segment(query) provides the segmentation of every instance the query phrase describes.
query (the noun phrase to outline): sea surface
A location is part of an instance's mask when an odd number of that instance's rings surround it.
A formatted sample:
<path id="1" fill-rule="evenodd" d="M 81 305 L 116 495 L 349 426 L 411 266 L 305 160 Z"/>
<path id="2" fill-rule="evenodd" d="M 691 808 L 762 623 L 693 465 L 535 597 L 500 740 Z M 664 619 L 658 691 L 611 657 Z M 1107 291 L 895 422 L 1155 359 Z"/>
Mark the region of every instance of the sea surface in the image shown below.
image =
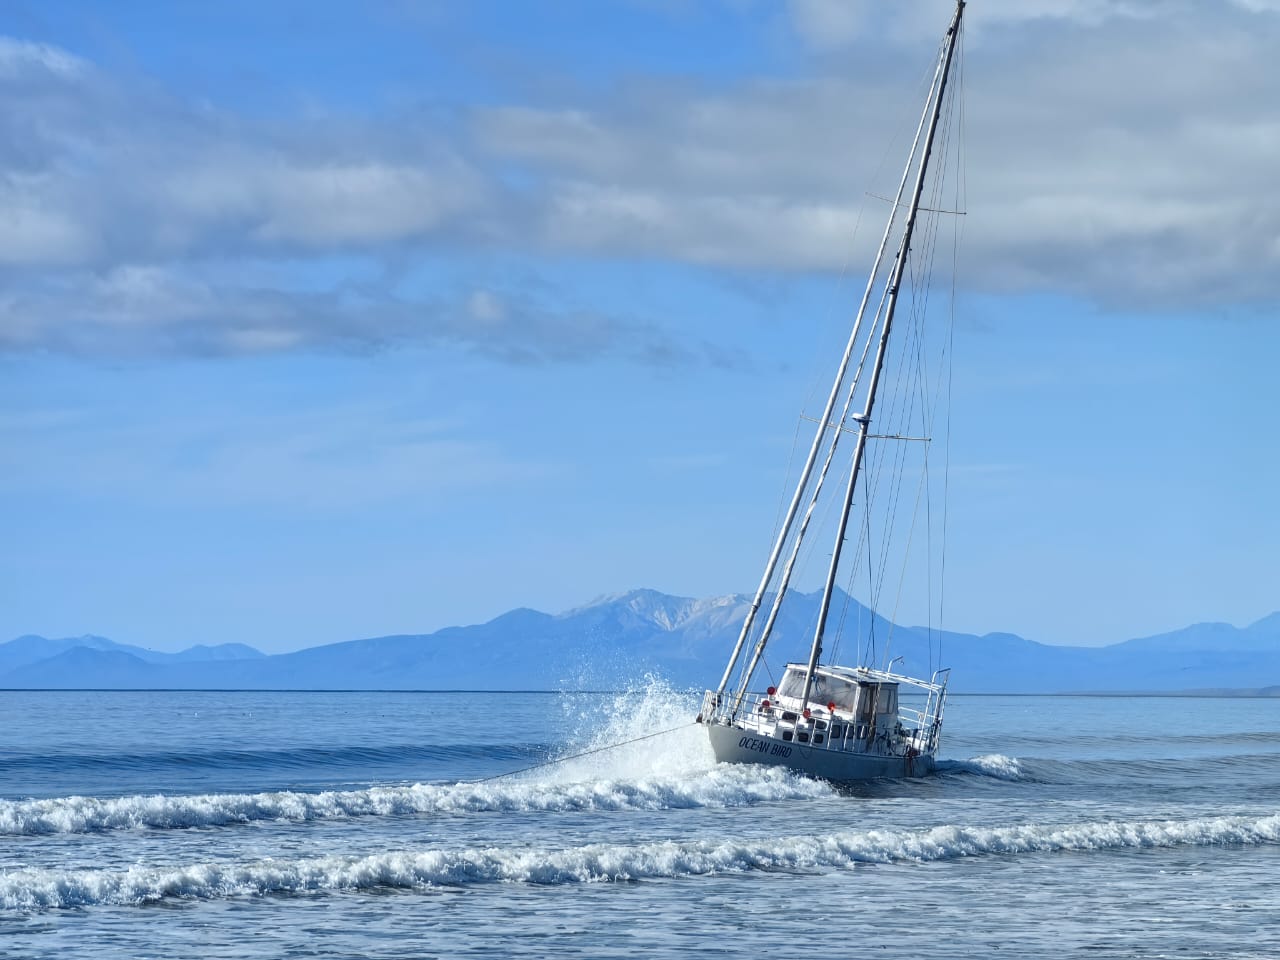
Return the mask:
<path id="1" fill-rule="evenodd" d="M 841 790 L 772 768 L 715 765 L 694 716 L 698 697 L 649 681 L 626 693 L 0 692 L 0 955 L 7 958 L 554 957 L 832 956 L 837 957 L 1279 957 L 1280 953 L 1280 700 L 953 696 L 948 705 L 940 770 L 928 778 Z"/>

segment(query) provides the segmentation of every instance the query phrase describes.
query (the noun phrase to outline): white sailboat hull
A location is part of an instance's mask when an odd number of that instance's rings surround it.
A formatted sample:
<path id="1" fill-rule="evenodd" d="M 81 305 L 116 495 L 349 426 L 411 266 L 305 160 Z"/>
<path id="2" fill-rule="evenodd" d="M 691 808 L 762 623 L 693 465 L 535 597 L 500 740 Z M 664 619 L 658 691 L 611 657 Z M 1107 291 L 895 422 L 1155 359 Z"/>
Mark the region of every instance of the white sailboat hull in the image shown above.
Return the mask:
<path id="1" fill-rule="evenodd" d="M 782 766 L 795 770 L 799 773 L 835 782 L 852 782 L 883 778 L 921 777 L 931 773 L 935 765 L 935 756 L 925 753 L 914 756 L 885 756 L 872 753 L 823 748 L 785 741 L 731 724 L 714 722 L 706 724 L 712 748 L 719 763 L 753 763 Z"/>

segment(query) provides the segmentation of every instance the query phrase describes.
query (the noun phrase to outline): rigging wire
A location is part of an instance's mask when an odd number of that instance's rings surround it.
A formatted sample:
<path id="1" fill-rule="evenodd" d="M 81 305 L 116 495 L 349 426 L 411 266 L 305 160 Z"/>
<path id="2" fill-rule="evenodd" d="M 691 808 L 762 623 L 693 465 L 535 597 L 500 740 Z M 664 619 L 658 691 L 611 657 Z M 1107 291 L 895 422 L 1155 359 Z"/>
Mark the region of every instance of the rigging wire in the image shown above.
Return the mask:
<path id="1" fill-rule="evenodd" d="M 896 366 L 901 375 L 910 357 L 913 377 L 898 376 L 892 382 L 900 386 L 890 392 L 887 422 L 899 424 L 898 436 L 909 436 L 918 405 L 924 437 L 932 437 L 942 394 L 943 371 L 950 371 L 950 348 L 954 335 L 954 305 L 956 246 L 953 242 L 950 317 L 939 353 L 938 376 L 930 388 L 928 372 L 926 323 L 941 222 L 936 213 L 947 208 L 940 200 L 944 194 L 953 127 L 959 99 L 954 93 L 948 99 L 938 176 L 932 180 L 932 216 L 926 218 L 921 232 L 924 269 L 918 271 L 915 259 L 908 261 L 913 292 L 923 286 L 923 296 L 912 299 L 907 326 L 910 333 L 905 349 L 899 353 Z M 867 661 L 875 659 L 874 617 L 889 565 L 892 534 L 899 525 L 898 510 L 903 491 L 907 444 L 903 441 L 894 455 L 886 457 L 895 465 L 884 508 L 885 517 L 878 576 L 870 569 L 875 565 L 870 543 L 866 543 L 868 560 L 868 591 L 873 615 L 868 630 Z M 902 597 L 922 499 L 925 504 L 925 523 L 928 540 L 926 581 L 927 631 L 930 647 L 930 669 L 932 665 L 933 560 L 932 555 L 932 484 L 929 478 L 929 447 L 927 443 L 920 465 L 920 476 L 902 561 L 902 567 L 885 650 L 886 658 Z M 869 482 L 864 485 L 866 504 L 860 538 L 870 538 L 870 516 L 884 472 L 886 453 L 880 448 L 868 463 Z M 850 597 L 846 593 L 839 629 L 843 631 Z M 850 589 L 857 575 L 857 570 L 850 570 Z M 948 401 L 947 425 L 949 442 L 950 405 Z M 963 210 L 963 205 L 957 202 L 951 209 Z M 853 556 L 861 558 L 861 543 Z M 861 635 L 861 609 L 857 635 Z M 959 238 L 955 229 L 952 241 Z"/>
<path id="2" fill-rule="evenodd" d="M 949 484 L 950 404 L 951 393 L 950 358 L 954 337 L 956 252 L 953 246 L 951 288 L 950 323 L 943 338 L 936 381 L 930 384 L 927 316 L 941 225 L 940 214 L 950 212 L 941 200 L 945 192 L 952 131 L 958 108 L 963 130 L 962 86 L 958 81 L 947 93 L 941 128 L 941 151 L 930 182 L 930 203 L 919 207 L 924 216 L 912 247 L 919 246 L 920 258 L 907 256 L 907 262 L 897 269 L 907 270 L 911 285 L 923 281 L 923 293 L 909 285 L 911 295 L 904 320 L 905 337 L 890 338 L 890 386 L 878 420 L 887 425 L 880 437 L 866 437 L 877 441 L 864 453 L 863 522 L 859 527 L 859 545 L 854 551 L 849 590 L 845 592 L 830 652 L 838 650 L 853 592 L 852 588 L 865 546 L 870 617 L 868 626 L 869 662 L 873 661 L 876 619 L 893 553 L 893 534 L 899 526 L 907 525 L 906 539 L 889 632 L 885 639 L 885 657 L 892 637 L 892 626 L 901 603 L 911 549 L 923 499 L 928 552 L 925 590 L 932 666 L 933 552 L 932 484 L 930 480 L 928 441 L 922 454 L 914 507 L 907 518 L 899 519 L 900 508 L 904 508 L 905 478 L 912 428 L 918 416 L 925 438 L 931 437 L 941 401 L 944 369 L 946 389 L 947 466 L 944 470 L 943 557 L 939 577 L 945 573 L 946 492 Z M 884 273 L 881 299 L 863 343 L 862 357 L 848 391 L 851 403 L 857 390 L 863 365 L 885 319 L 884 313 L 895 268 L 891 265 L 876 270 L 869 283 L 876 284 Z M 848 405 L 836 421 L 819 425 L 819 431 L 828 431 L 827 449 L 831 455 L 846 424 Z M 778 591 L 785 592 L 791 566 L 802 552 L 803 531 L 794 543 L 792 559 L 778 581 Z M 823 479 L 808 480 L 796 497 L 811 496 L 810 514 L 817 501 Z M 760 644 L 770 631 L 780 600 L 776 597 L 767 625 L 754 625 L 752 639 Z M 762 662 L 770 675 L 774 674 L 759 649 L 750 668 L 744 663 L 739 676 L 742 690 L 749 681 L 748 670 Z M 872 509 L 877 509 L 884 521 L 879 539 L 872 536 Z M 819 527 L 828 524 L 834 500 L 828 497 Z M 799 431 L 798 423 L 790 456 L 793 463 Z M 803 545 L 806 559 L 812 556 L 812 542 Z M 865 211 L 865 202 L 859 208 L 855 233 Z M 880 439 L 897 440 L 891 452 Z M 862 609 L 859 604 L 857 635 L 861 634 Z M 963 204 L 955 203 L 951 210 L 963 210 Z M 938 608 L 941 621 L 942 596 L 940 592 Z M 958 195 L 962 184 L 954 182 Z M 896 206 L 890 221 L 897 217 Z"/>
<path id="3" fill-rule="evenodd" d="M 894 443 L 892 454 L 886 444 L 876 444 L 866 465 L 864 531 L 868 553 L 868 594 L 873 617 L 864 662 L 873 663 L 875 659 L 874 614 L 878 610 L 891 555 L 902 488 L 905 478 L 906 442 Z M 909 434 L 915 405 L 914 379 L 907 375 L 908 357 L 917 356 L 921 347 L 921 330 L 924 315 L 914 294 L 917 284 L 915 261 L 909 258 L 905 266 L 910 271 L 908 287 L 913 293 L 903 324 L 906 330 L 906 339 L 899 337 L 891 358 L 894 368 L 880 421 L 886 424 L 887 436 Z M 887 484 L 883 504 L 884 521 L 878 541 L 878 564 L 872 549 L 871 517 L 882 483 Z M 920 250 L 932 250 L 931 224 L 936 223 L 936 217 L 925 217 L 920 230 Z M 885 655 L 892 630 L 892 621 L 885 642 Z M 886 461 L 892 464 L 892 469 L 886 468 Z"/>
<path id="4" fill-rule="evenodd" d="M 475 784 L 483 783 L 515 776 L 537 769 L 578 759 L 587 756 L 639 742 L 674 732 L 697 723 L 697 721 L 687 721 L 676 726 L 615 743 L 604 745 L 574 754 L 537 763 L 515 770 L 467 782 Z"/>
<path id="5" fill-rule="evenodd" d="M 935 388 L 934 402 L 930 404 L 928 389 L 928 379 L 923 355 L 924 320 L 932 290 L 932 279 L 935 267 L 936 242 L 940 229 L 940 218 L 934 216 L 929 222 L 922 274 L 924 281 L 917 289 L 923 289 L 922 301 L 917 312 L 916 341 L 917 379 L 913 381 L 919 390 L 924 435 L 931 437 L 940 394 L 941 374 L 950 356 L 945 347 L 940 351 L 938 384 Z M 890 637 L 886 639 L 886 659 L 893 628 L 897 622 L 922 496 L 924 497 L 927 536 L 931 545 L 931 501 L 928 480 L 929 445 L 926 445 L 922 459 L 920 478 L 917 488 L 916 501 L 904 550 L 897 595 L 889 624 Z M 944 189 L 947 157 L 951 140 L 949 135 L 955 109 L 955 102 L 953 98 L 948 105 L 945 128 L 947 135 L 943 137 L 939 169 L 941 174 L 934 183 L 932 195 L 935 201 L 940 201 Z M 926 604 L 932 614 L 932 566 L 931 551 L 926 550 Z M 952 280 L 954 286 L 954 270 Z"/>

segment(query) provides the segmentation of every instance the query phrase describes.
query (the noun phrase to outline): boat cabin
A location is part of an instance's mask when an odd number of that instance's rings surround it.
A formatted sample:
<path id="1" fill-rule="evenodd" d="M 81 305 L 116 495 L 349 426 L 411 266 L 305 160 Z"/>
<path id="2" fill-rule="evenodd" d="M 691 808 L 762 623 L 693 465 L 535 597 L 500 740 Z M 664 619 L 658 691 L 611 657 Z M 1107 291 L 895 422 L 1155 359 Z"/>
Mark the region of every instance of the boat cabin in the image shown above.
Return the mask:
<path id="1" fill-rule="evenodd" d="M 707 690 L 699 720 L 725 729 L 726 749 L 735 744 L 737 762 L 761 762 L 760 755 L 784 760 L 792 756 L 792 743 L 827 754 L 857 754 L 875 761 L 860 762 L 865 777 L 917 774 L 915 761 L 926 753 L 929 766 L 936 750 L 944 683 L 926 682 L 867 667 L 819 666 L 814 673 L 807 701 L 803 695 L 807 664 L 787 663 L 780 684 L 758 694 L 746 694 L 735 704 L 721 701 L 716 691 Z M 834 779 L 844 778 L 846 761 L 815 761 L 814 773 Z M 923 709 L 900 703 L 899 689 L 904 683 L 927 694 Z M 901 773 L 895 765 L 905 763 Z"/>
<path id="2" fill-rule="evenodd" d="M 846 715 L 860 723 L 871 723 L 874 717 L 879 724 L 884 717 L 896 718 L 898 711 L 898 686 L 896 682 L 880 681 L 858 676 L 857 671 L 840 668 L 819 667 L 815 672 L 809 698 L 810 707 Z M 806 664 L 788 664 L 776 694 L 781 705 L 798 706 L 803 695 Z"/>

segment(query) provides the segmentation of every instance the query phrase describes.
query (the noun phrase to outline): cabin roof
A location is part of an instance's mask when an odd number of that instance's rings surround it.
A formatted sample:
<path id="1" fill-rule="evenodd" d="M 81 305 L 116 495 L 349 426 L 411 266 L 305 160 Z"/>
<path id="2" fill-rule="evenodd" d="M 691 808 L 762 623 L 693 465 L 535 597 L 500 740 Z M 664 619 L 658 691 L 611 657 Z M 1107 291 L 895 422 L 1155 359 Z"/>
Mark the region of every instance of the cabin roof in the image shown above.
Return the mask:
<path id="1" fill-rule="evenodd" d="M 817 673 L 849 682 L 863 684 L 880 684 L 888 686 L 897 686 L 897 681 L 890 681 L 870 675 L 866 667 L 849 667 L 834 665 L 819 665 L 816 669 Z M 787 663 L 786 668 L 788 672 L 795 671 L 803 673 L 807 668 L 807 664 L 799 663 Z"/>

